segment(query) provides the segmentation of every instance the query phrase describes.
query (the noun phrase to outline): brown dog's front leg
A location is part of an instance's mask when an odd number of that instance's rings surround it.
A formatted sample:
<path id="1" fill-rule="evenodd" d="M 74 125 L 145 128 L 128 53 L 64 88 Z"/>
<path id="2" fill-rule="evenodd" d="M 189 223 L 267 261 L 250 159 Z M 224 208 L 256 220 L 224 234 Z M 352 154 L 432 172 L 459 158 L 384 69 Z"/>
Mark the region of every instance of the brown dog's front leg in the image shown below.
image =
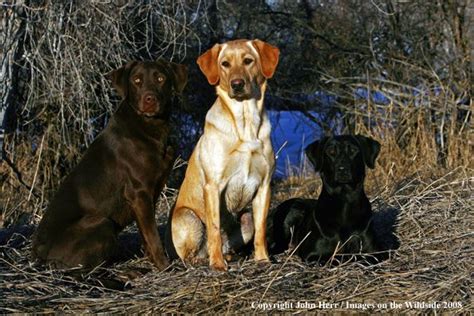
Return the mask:
<path id="1" fill-rule="evenodd" d="M 219 192 L 217 184 L 206 184 L 204 189 L 206 214 L 207 242 L 208 253 L 211 267 L 217 270 L 224 271 L 228 269 L 222 253 L 222 242 L 220 228 L 220 217 Z"/>
<path id="2" fill-rule="evenodd" d="M 269 206 L 270 204 L 270 187 L 269 183 L 265 182 L 259 189 L 252 203 L 255 232 L 254 240 L 255 258 L 256 261 L 269 261 L 266 238 L 266 224 Z"/>
<path id="3" fill-rule="evenodd" d="M 164 169 L 163 170 L 161 175 L 157 182 L 157 184 L 155 190 L 155 194 L 154 201 L 156 202 L 165 185 L 172 170 L 174 165 L 174 149 L 170 146 L 169 145 L 166 149 L 162 164 Z"/>
<path id="4" fill-rule="evenodd" d="M 129 199 L 135 215 L 139 230 L 141 234 L 148 257 L 159 270 L 165 269 L 169 264 L 167 259 L 160 239 L 155 221 L 153 205 L 151 198 L 145 193 L 139 193 Z"/>

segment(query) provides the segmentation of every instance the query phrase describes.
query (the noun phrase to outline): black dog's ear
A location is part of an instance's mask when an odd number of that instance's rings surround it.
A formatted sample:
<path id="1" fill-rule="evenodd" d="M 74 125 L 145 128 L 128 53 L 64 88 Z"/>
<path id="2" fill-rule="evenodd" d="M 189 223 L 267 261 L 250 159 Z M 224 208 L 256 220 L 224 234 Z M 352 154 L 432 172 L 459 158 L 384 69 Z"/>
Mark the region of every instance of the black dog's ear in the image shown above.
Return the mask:
<path id="1" fill-rule="evenodd" d="M 375 167 L 375 162 L 378 155 L 380 151 L 381 146 L 380 143 L 373 139 L 365 136 L 360 135 L 356 135 L 355 137 L 360 146 L 364 161 L 367 166 L 372 169 Z"/>
<path id="2" fill-rule="evenodd" d="M 320 172 L 322 169 L 324 159 L 324 151 L 323 153 L 324 146 L 327 140 L 327 137 L 325 137 L 319 141 L 316 141 L 312 143 L 306 147 L 305 152 L 308 158 L 314 167 L 316 172 Z"/>
<path id="3" fill-rule="evenodd" d="M 188 67 L 185 65 L 169 62 L 161 58 L 156 61 L 156 62 L 167 68 L 173 78 L 172 79 L 173 84 L 173 88 L 178 94 L 182 93 L 183 90 L 187 83 L 188 75 Z"/>
<path id="4" fill-rule="evenodd" d="M 112 71 L 106 75 L 107 78 L 112 81 L 112 84 L 114 88 L 115 88 L 122 99 L 125 99 L 127 95 L 128 91 L 128 77 L 131 69 L 136 65 L 137 61 L 130 61 L 125 65 L 117 69 Z"/>

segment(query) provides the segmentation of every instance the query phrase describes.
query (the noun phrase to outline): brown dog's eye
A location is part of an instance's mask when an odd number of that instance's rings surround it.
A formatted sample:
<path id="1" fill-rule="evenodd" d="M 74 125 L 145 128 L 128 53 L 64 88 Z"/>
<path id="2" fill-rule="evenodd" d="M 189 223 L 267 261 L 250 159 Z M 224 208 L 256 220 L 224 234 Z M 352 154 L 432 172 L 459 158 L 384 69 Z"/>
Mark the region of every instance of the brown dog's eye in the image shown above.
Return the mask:
<path id="1" fill-rule="evenodd" d="M 245 65 L 250 65 L 253 61 L 253 59 L 249 58 L 245 58 L 244 61 L 243 61 Z"/>
<path id="2" fill-rule="evenodd" d="M 158 76 L 157 78 L 158 82 L 161 82 L 159 83 L 163 82 L 165 78 L 162 76 Z"/>
<path id="3" fill-rule="evenodd" d="M 226 68 L 230 67 L 230 63 L 226 61 L 224 61 L 220 64 L 225 68 Z"/>
<path id="4" fill-rule="evenodd" d="M 137 78 L 134 79 L 134 83 L 138 85 L 139 84 L 141 84 L 141 79 L 137 77 Z"/>

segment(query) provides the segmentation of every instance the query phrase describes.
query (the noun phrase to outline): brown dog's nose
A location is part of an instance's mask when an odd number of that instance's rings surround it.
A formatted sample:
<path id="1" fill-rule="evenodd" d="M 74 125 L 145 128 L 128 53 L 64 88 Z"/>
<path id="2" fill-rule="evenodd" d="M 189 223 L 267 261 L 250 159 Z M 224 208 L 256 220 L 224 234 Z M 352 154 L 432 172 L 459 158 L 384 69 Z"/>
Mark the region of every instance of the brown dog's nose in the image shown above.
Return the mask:
<path id="1" fill-rule="evenodd" d="M 232 80 L 231 81 L 231 86 L 234 91 L 239 91 L 243 90 L 243 88 L 245 83 L 243 79 L 234 79 Z"/>
<path id="2" fill-rule="evenodd" d="M 144 101 L 149 104 L 154 103 L 156 103 L 157 99 L 155 95 L 151 94 L 147 94 L 146 96 L 145 94 Z"/>

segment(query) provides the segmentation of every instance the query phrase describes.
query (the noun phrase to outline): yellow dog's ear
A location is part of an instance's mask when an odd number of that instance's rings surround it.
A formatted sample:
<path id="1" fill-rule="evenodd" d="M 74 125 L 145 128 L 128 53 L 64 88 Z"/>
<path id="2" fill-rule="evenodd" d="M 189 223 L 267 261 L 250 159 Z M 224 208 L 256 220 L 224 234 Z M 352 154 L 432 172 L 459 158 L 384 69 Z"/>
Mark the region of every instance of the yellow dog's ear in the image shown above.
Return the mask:
<path id="1" fill-rule="evenodd" d="M 279 60 L 279 56 L 280 52 L 278 48 L 260 40 L 257 39 L 252 41 L 253 44 L 257 50 L 260 56 L 262 68 L 262 72 L 265 78 L 271 78 L 275 71 Z"/>
<path id="2" fill-rule="evenodd" d="M 201 70 L 204 74 L 211 85 L 216 85 L 219 80 L 219 76 L 217 60 L 221 49 L 221 44 L 215 44 L 212 48 L 206 51 L 205 53 L 198 57 L 197 62 Z"/>

